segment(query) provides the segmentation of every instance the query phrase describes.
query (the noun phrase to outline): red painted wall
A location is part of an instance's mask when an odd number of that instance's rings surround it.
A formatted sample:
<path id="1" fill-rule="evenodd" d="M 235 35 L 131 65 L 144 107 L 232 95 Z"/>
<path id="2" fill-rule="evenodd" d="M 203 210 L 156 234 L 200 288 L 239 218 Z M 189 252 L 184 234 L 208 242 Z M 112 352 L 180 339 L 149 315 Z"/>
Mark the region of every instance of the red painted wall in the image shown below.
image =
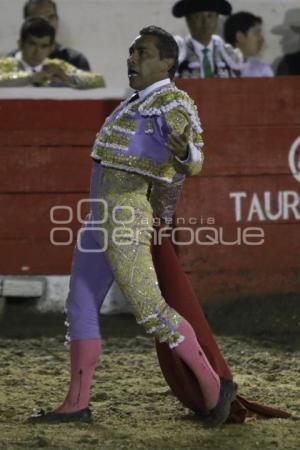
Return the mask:
<path id="1" fill-rule="evenodd" d="M 197 103 L 205 133 L 205 164 L 201 174 L 187 180 L 177 214 L 187 222 L 192 217 L 191 231 L 180 230 L 175 237 L 181 242 L 198 236 L 198 242 L 188 245 L 178 245 L 177 249 L 184 268 L 190 277 L 202 302 L 236 298 L 240 296 L 300 292 L 300 179 L 292 174 L 288 158 L 291 147 L 300 135 L 300 77 L 282 78 L 275 79 L 203 80 L 179 81 L 178 85 L 188 91 Z M 56 231 L 53 238 L 61 244 L 75 237 L 79 225 L 76 219 L 76 203 L 88 195 L 90 163 L 89 155 L 94 137 L 107 115 L 118 102 L 110 100 L 0 100 L 0 241 L 1 251 L 0 274 L 66 274 L 70 269 L 73 245 L 52 245 L 49 238 L 52 227 L 68 227 L 73 231 Z M 245 240 L 245 229 L 254 227 L 263 231 L 264 239 L 263 245 L 249 245 Z M 55 205 L 68 205 L 68 210 L 56 211 L 55 218 L 69 223 L 53 225 L 50 219 L 50 209 Z M 292 157 L 296 170 L 300 171 L 300 142 L 298 151 L 295 146 Z M 271 212 L 278 212 L 278 220 L 271 220 L 267 204 L 270 197 Z M 242 236 L 241 243 L 228 245 L 228 241 L 237 239 L 238 233 Z M 241 208 L 237 212 L 237 193 L 242 193 Z M 261 238 L 248 239 L 257 243 Z M 222 234 L 227 244 L 221 243 Z"/>
<path id="2" fill-rule="evenodd" d="M 178 253 L 201 301 L 219 301 L 247 296 L 300 292 L 300 175 L 297 180 L 293 175 L 289 163 L 290 154 L 300 174 L 300 143 L 292 156 L 290 149 L 300 136 L 300 77 L 284 77 L 275 79 L 216 80 L 188 83 L 183 81 L 178 84 L 189 92 L 197 103 L 204 128 L 205 162 L 201 175 L 187 180 L 177 214 L 185 217 L 190 215 L 199 219 L 194 231 L 208 218 L 214 218 L 215 224 L 200 232 L 200 243 L 187 246 L 179 246 Z M 264 234 L 264 245 L 251 245 L 247 242 L 233 245 L 216 244 L 224 234 L 224 241 L 236 241 L 237 233 L 251 227 L 262 229 Z M 241 221 L 236 215 L 237 192 L 246 196 L 241 199 Z M 273 214 L 278 212 L 278 220 L 270 220 L 269 208 Z M 180 232 L 180 238 L 190 240 L 188 232 Z M 250 240 L 258 243 L 259 238 Z"/>

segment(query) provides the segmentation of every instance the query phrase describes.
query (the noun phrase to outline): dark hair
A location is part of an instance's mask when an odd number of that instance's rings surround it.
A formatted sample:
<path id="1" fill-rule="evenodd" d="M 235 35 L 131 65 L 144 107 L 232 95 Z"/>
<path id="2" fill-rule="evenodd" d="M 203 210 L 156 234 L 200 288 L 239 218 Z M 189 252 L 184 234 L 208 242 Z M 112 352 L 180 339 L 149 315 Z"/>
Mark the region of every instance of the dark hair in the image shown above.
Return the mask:
<path id="1" fill-rule="evenodd" d="M 249 29 L 258 24 L 262 24 L 262 18 L 251 13 L 247 12 L 240 12 L 232 15 L 227 19 L 224 25 L 224 35 L 225 41 L 229 43 L 235 47 L 236 41 L 236 35 L 239 31 L 245 34 L 249 31 Z"/>
<path id="2" fill-rule="evenodd" d="M 21 42 L 25 42 L 29 36 L 41 37 L 50 36 L 51 45 L 55 39 L 55 30 L 49 22 L 44 19 L 36 17 L 38 18 L 30 18 L 26 20 L 23 24 L 21 28 L 20 35 Z"/>
<path id="3" fill-rule="evenodd" d="M 23 15 L 24 19 L 28 19 L 26 18 L 30 17 L 30 9 L 35 6 L 37 6 L 44 3 L 48 3 L 52 5 L 50 6 L 53 6 L 56 16 L 57 14 L 57 8 L 56 3 L 52 0 L 27 0 L 23 8 Z"/>
<path id="4" fill-rule="evenodd" d="M 152 25 L 144 28 L 138 33 L 141 35 L 150 35 L 156 37 L 156 46 L 158 50 L 161 59 L 166 58 L 170 58 L 174 59 L 174 64 L 169 71 L 169 76 L 171 80 L 173 79 L 177 70 L 178 66 L 178 56 L 179 52 L 177 43 L 172 35 L 163 29 Z"/>

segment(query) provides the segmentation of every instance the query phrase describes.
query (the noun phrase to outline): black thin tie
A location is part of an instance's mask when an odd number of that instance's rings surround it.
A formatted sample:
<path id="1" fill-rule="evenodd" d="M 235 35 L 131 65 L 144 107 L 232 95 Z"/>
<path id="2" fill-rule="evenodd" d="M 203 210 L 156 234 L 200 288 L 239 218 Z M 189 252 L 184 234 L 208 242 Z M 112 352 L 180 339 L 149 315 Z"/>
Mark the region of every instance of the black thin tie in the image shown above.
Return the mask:
<path id="1" fill-rule="evenodd" d="M 128 104 L 131 103 L 139 98 L 139 95 L 136 91 L 135 95 L 134 93 L 130 99 L 129 98 Z"/>

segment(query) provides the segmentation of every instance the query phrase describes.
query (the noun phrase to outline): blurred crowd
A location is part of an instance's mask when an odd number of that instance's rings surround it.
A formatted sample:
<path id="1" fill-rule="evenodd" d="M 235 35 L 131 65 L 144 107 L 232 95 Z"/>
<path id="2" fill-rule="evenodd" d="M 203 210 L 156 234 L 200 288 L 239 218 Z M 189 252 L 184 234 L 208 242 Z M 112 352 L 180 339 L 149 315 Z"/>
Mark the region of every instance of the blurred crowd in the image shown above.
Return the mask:
<path id="1" fill-rule="evenodd" d="M 244 11 L 233 13 L 231 4 L 226 0 L 180 0 L 175 3 L 171 11 L 175 18 L 185 18 L 189 33 L 186 37 L 175 36 L 179 49 L 179 61 L 177 77 L 189 78 L 270 77 L 277 75 L 300 75 L 300 51 L 286 55 L 280 60 L 275 75 L 271 66 L 262 61 L 261 57 L 265 42 L 263 27 L 263 18 L 252 13 Z M 80 51 L 65 46 L 56 40 L 56 34 L 59 22 L 59 16 L 56 3 L 52 0 L 27 0 L 23 8 L 24 22 L 19 33 L 18 48 L 11 50 L 6 57 L 0 59 L 0 87 L 14 86 L 59 86 L 83 89 L 105 87 L 104 77 L 100 74 L 92 72 L 87 58 Z M 226 17 L 224 24 L 223 37 L 217 34 L 220 16 Z M 290 25 L 293 30 L 300 33 L 300 22 L 295 21 Z"/>

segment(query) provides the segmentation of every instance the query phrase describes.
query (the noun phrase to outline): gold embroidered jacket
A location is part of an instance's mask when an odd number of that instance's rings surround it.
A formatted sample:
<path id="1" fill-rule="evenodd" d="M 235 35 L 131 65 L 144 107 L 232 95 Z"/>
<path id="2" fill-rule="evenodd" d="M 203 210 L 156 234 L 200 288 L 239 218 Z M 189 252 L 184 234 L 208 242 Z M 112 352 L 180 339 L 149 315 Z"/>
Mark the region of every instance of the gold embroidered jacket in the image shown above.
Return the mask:
<path id="1" fill-rule="evenodd" d="M 178 89 L 171 84 L 156 91 L 145 99 L 131 102 L 125 101 L 108 117 L 97 136 L 92 153 L 93 157 L 101 160 L 102 165 L 121 169 L 146 175 L 152 178 L 171 183 L 178 172 L 188 175 L 196 175 L 201 169 L 203 161 L 201 127 L 196 106 L 190 97 L 184 92 Z M 184 165 L 179 159 L 175 158 L 167 146 L 167 141 L 170 134 L 181 135 L 188 125 L 189 129 L 189 150 L 193 157 Z"/>
<path id="2" fill-rule="evenodd" d="M 104 77 L 99 74 L 81 70 L 62 60 L 56 59 L 47 59 L 44 60 L 43 65 L 56 65 L 68 76 L 72 78 L 72 83 L 71 87 L 79 89 L 83 89 L 100 88 L 105 86 Z M 0 87 L 28 86 L 32 85 L 32 73 L 24 68 L 20 60 L 14 57 L 0 58 Z M 51 86 L 51 82 L 46 82 L 43 87 Z"/>
<path id="3" fill-rule="evenodd" d="M 155 216 L 166 219 L 173 216 L 185 176 L 195 175 L 201 171 L 204 157 L 202 150 L 202 131 L 196 106 L 191 98 L 184 92 L 176 88 L 172 83 L 155 91 L 144 99 L 140 99 L 130 102 L 126 100 L 107 118 L 96 138 L 92 153 L 92 158 L 101 160 L 101 165 L 145 175 L 151 178 L 152 182 L 149 198 Z M 167 141 L 170 134 L 181 135 L 189 126 L 188 158 L 184 161 L 174 156 L 167 147 Z"/>

